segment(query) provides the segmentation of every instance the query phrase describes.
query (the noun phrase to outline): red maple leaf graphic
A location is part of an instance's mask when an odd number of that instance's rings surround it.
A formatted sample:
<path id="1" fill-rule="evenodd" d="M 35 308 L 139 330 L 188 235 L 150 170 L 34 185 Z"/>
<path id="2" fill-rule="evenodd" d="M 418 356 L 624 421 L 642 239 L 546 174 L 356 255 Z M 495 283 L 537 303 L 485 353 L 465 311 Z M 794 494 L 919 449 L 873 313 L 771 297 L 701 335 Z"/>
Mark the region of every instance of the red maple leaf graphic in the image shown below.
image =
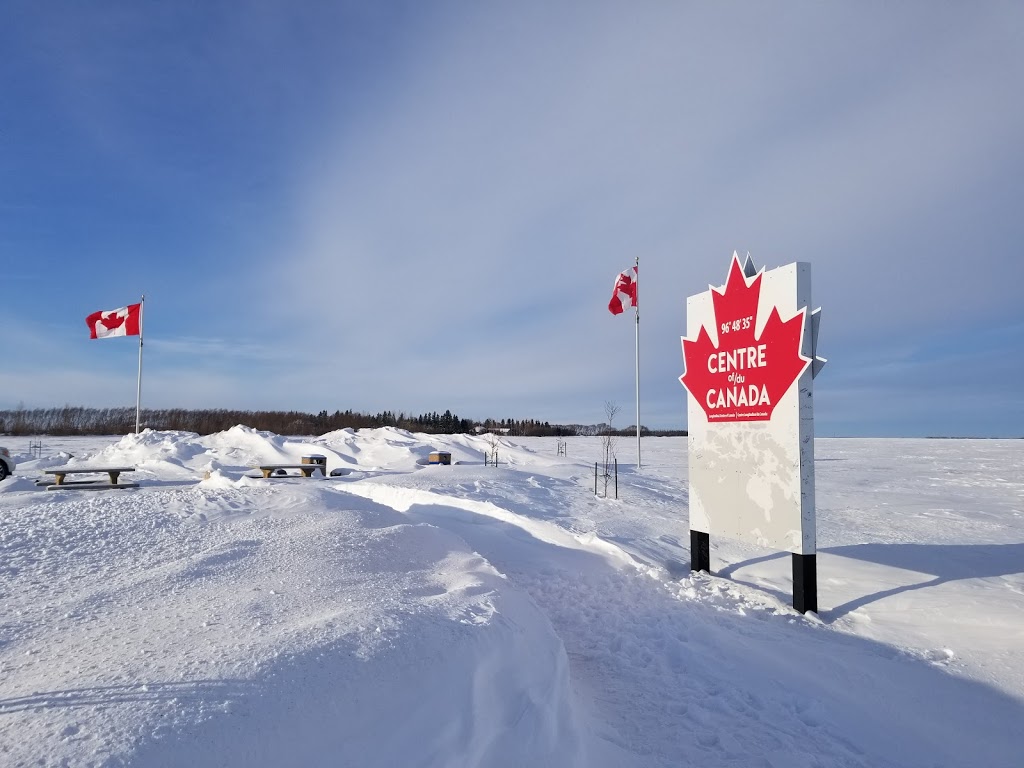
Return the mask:
<path id="1" fill-rule="evenodd" d="M 119 327 L 124 324 L 126 317 L 115 313 L 104 315 L 100 316 L 100 322 L 108 329 L 112 330 Z"/>
<path id="2" fill-rule="evenodd" d="M 738 256 L 734 255 L 726 284 L 723 289 L 711 288 L 718 339 L 717 346 L 703 324 L 696 340 L 682 339 L 685 373 L 679 380 L 702 407 L 709 421 L 769 421 L 776 405 L 812 361 L 801 354 L 806 308 L 802 308 L 784 323 L 774 306 L 762 331 L 756 338 L 755 331 L 763 270 L 748 281 L 739 262 Z"/>

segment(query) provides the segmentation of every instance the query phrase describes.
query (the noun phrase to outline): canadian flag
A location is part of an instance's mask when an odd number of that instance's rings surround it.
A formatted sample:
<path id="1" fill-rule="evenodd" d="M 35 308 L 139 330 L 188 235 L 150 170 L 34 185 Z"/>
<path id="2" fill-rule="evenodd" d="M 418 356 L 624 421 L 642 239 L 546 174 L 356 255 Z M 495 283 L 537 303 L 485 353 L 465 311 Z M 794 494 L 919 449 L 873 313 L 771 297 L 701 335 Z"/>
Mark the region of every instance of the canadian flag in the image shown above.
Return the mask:
<path id="1" fill-rule="evenodd" d="M 94 339 L 111 337 L 140 335 L 141 315 L 141 304 L 134 304 L 114 310 L 94 312 L 85 319 L 90 331 L 90 338 Z"/>
<path id="2" fill-rule="evenodd" d="M 612 314 L 618 315 L 628 308 L 638 306 L 637 285 L 638 267 L 634 266 L 618 275 L 615 284 L 612 297 L 608 307 Z"/>

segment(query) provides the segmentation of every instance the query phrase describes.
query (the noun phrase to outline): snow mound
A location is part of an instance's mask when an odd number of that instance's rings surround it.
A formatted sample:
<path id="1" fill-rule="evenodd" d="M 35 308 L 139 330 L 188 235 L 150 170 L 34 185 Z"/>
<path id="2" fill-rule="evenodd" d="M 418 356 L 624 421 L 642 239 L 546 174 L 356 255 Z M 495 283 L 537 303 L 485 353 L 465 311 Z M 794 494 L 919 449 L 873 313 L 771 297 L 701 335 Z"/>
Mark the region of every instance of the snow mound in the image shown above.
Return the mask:
<path id="1" fill-rule="evenodd" d="M 191 432 L 147 429 L 138 434 L 128 434 L 94 450 L 76 451 L 75 457 L 65 451 L 17 462 L 19 473 L 37 471 L 65 465 L 73 467 L 102 466 L 134 466 L 139 473 L 132 479 L 146 483 L 197 480 L 216 470 L 225 475 L 239 477 L 264 464 L 295 464 L 312 453 L 326 456 L 328 476 L 337 469 L 336 477 L 354 472 L 367 474 L 405 473 L 426 467 L 430 453 L 441 450 L 451 453 L 453 465 L 483 464 L 483 453 L 491 451 L 491 436 L 417 434 L 391 427 L 357 431 L 349 429 L 337 430 L 318 437 L 290 438 L 238 424 L 229 430 L 204 436 Z M 536 464 L 540 458 L 532 450 L 502 438 L 497 442 L 501 463 L 506 466 Z"/>
<path id="2" fill-rule="evenodd" d="M 235 487 L 238 482 L 222 473 L 219 469 L 213 469 L 206 474 L 199 484 L 199 486 L 205 489 L 225 489 Z"/>
<path id="3" fill-rule="evenodd" d="M 76 459 L 76 463 L 111 464 L 135 464 L 150 460 L 160 460 L 181 466 L 206 450 L 199 442 L 199 436 L 194 433 L 178 431 L 156 431 L 147 429 L 138 434 L 127 434 L 116 443 L 103 449 L 92 457 Z"/>
<path id="4" fill-rule="evenodd" d="M 228 430 L 200 438 L 201 443 L 206 449 L 207 454 L 222 462 L 224 466 L 240 469 L 252 467 L 264 463 L 290 463 L 294 460 L 285 449 L 286 439 L 272 433 L 256 430 L 242 425 L 238 425 Z"/>
<path id="5" fill-rule="evenodd" d="M 36 486 L 35 482 L 25 477 L 15 474 L 0 482 L 0 493 L 9 493 L 34 492 L 38 490 L 38 486 Z"/>
<path id="6" fill-rule="evenodd" d="M 411 525 L 393 510 L 341 493 L 325 483 L 248 487 L 219 473 L 188 488 L 60 499 L 46 496 L 45 503 L 7 509 L 0 523 L 5 552 L 5 586 L 14 621 L 2 647 L 5 692 L 0 707 L 0 746 L 10 764 L 28 763 L 43 755 L 48 764 L 219 765 L 434 765 L 580 765 L 580 735 L 572 707 L 566 652 L 544 613 L 456 536 L 430 525 Z M 221 511 L 219 521 L 198 510 Z"/>

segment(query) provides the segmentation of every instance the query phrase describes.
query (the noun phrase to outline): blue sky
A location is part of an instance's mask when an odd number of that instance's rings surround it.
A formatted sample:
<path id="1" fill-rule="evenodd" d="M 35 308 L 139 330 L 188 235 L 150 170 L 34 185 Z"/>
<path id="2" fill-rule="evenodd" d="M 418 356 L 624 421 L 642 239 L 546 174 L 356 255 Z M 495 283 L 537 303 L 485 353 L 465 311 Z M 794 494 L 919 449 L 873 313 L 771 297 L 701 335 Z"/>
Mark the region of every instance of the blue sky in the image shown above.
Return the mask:
<path id="1" fill-rule="evenodd" d="M 1020 201 L 1024 199 L 1024 11 L 1018 3 L 584 3 L 356 2 L 34 3 L 5 3 L 0 70 L 0 406 L 134 405 L 138 348 L 131 339 L 89 341 L 84 316 L 146 298 L 143 406 L 273 409 L 452 410 L 462 416 L 598 423 L 609 399 L 633 422 L 633 323 L 606 311 L 615 275 L 641 257 L 641 421 L 658 429 L 686 426 L 680 345 L 687 296 L 723 282 L 734 249 L 769 268 L 796 260 L 812 263 L 814 303 L 824 308 L 819 353 L 830 361 L 815 383 L 817 435 L 1024 435 L 1024 303 Z"/>

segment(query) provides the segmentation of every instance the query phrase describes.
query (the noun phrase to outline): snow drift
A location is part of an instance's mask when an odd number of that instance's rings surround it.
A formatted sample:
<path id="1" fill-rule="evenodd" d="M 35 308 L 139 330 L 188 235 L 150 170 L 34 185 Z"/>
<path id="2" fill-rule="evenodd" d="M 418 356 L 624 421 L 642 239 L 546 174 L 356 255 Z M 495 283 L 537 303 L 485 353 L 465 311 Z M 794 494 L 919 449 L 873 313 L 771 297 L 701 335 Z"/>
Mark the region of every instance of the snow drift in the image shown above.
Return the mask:
<path id="1" fill-rule="evenodd" d="M 789 557 L 712 539 L 714 578 L 687 571 L 685 440 L 650 440 L 644 470 L 620 464 L 620 501 L 593 497 L 592 472 L 598 439 L 570 439 L 568 458 L 556 455 L 554 439 L 501 440 L 502 467 L 483 466 L 487 437 L 415 435 L 391 428 L 296 439 L 238 427 L 217 435 L 149 431 L 124 437 L 49 439 L 40 459 L 27 452 L 27 440 L 7 439 L 19 463 L 15 475 L 0 484 L 0 765 L 114 765 L 605 766 L 1016 766 L 1024 711 L 1024 487 L 1017 471 L 1024 454 L 1022 441 L 824 440 L 818 444 L 819 615 L 800 616 L 789 607 Z M 88 494 L 38 489 L 38 470 L 63 464 L 134 464 L 139 490 Z M 332 478 L 263 480 L 252 468 L 260 462 L 292 462 L 311 452 L 328 456 L 328 469 L 350 470 Z M 452 452 L 454 466 L 424 466 L 419 461 L 434 449 Z"/>

